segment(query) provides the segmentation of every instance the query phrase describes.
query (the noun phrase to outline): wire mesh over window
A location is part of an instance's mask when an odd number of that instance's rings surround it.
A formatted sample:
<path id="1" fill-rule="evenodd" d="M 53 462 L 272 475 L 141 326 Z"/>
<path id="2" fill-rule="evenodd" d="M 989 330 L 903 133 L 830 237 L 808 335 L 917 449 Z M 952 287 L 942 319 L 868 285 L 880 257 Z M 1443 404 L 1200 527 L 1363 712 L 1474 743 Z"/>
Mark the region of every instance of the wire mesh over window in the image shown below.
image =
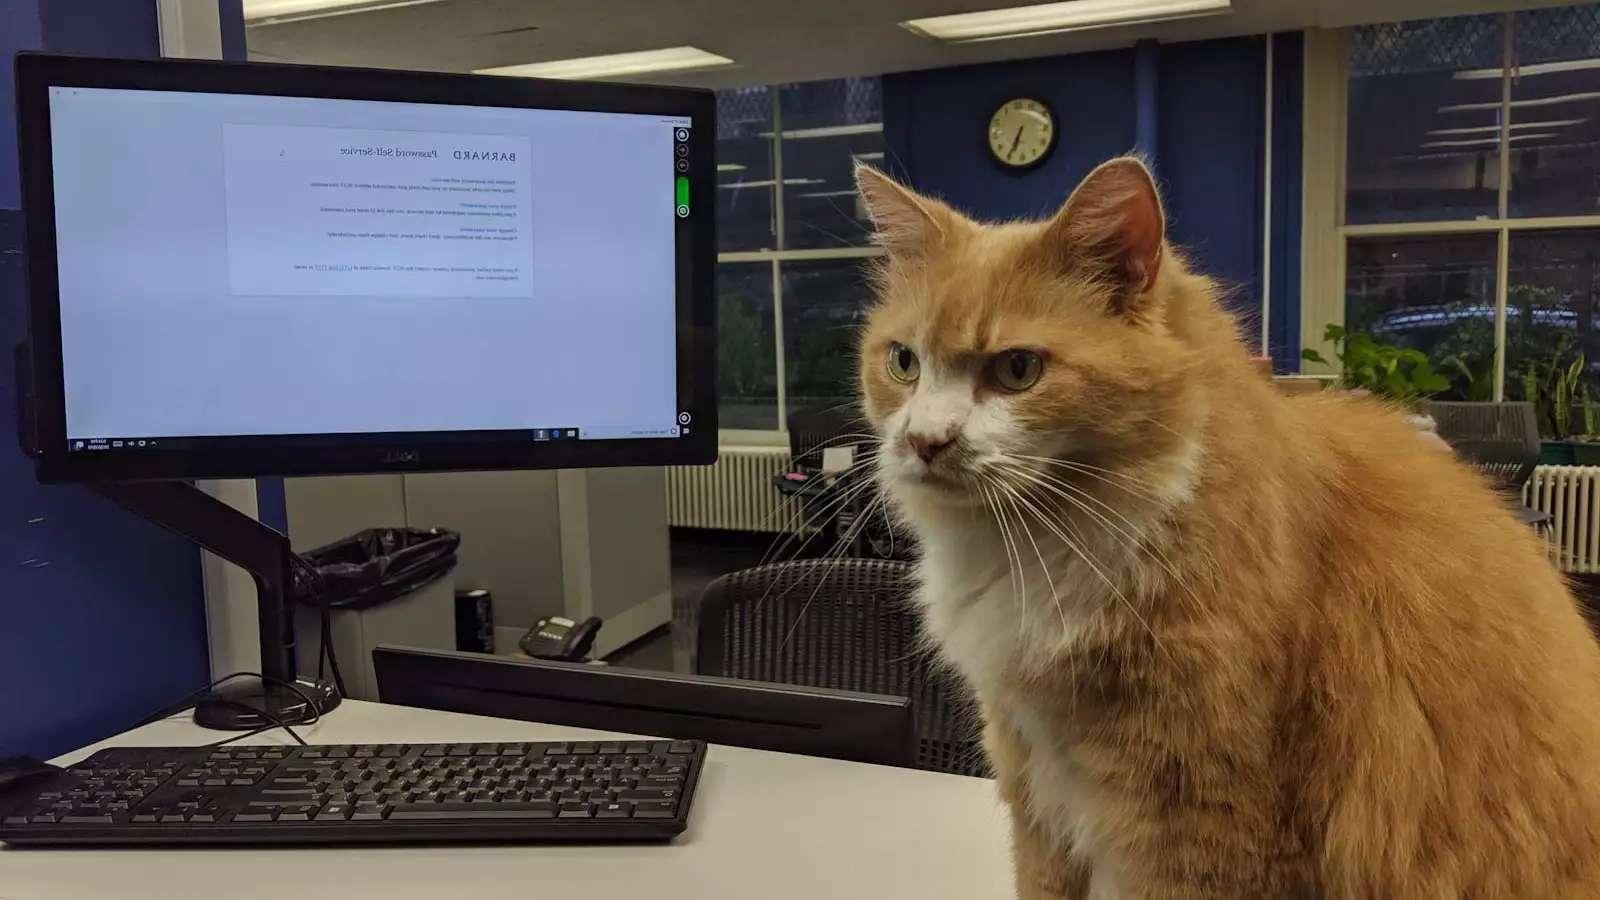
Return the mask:
<path id="1" fill-rule="evenodd" d="M 1507 213 L 1514 217 L 1600 215 L 1600 114 L 1600 69 L 1593 67 L 1600 56 L 1600 6 L 1588 5 L 1517 13 L 1512 20 L 1513 40 L 1510 122 L 1510 169 Z M 1491 122 L 1499 111 L 1480 111 L 1476 114 Z"/>
<path id="2" fill-rule="evenodd" d="M 1574 60 L 1591 60 L 1600 54 L 1600 3 L 1525 11 L 1515 14 L 1514 63 L 1518 66 Z"/>
<path id="3" fill-rule="evenodd" d="M 1350 78 L 1436 72 L 1453 72 L 1461 69 L 1499 67 L 1503 51 L 1499 15 L 1477 15 L 1360 26 L 1350 31 Z"/>
<path id="4" fill-rule="evenodd" d="M 1500 180 L 1499 144 L 1504 16 L 1468 16 L 1448 19 L 1374 25 L 1351 30 L 1347 144 L 1346 221 L 1351 224 L 1469 219 L 1498 215 Z"/>

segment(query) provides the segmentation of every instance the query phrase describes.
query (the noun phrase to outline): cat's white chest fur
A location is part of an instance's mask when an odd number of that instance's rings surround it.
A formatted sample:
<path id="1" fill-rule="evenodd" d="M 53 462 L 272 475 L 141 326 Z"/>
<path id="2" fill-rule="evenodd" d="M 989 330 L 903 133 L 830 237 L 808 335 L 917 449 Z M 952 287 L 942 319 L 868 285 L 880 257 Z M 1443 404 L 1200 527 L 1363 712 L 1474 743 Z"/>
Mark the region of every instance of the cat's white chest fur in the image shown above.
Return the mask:
<path id="1" fill-rule="evenodd" d="M 1104 849 L 1100 803 L 1095 788 L 1072 761 L 1073 737 L 1043 703 L 1031 705 L 1003 687 L 1009 678 L 1030 667 L 1046 665 L 1093 629 L 1105 604 L 1116 600 L 1110 588 L 1073 552 L 1024 543 L 1020 578 L 1017 561 L 1001 540 L 990 544 L 980 536 L 946 532 L 921 528 L 924 548 L 918 599 L 924 610 L 928 630 L 946 656 L 976 689 L 995 724 L 1010 731 L 1027 753 L 1023 777 L 1029 799 L 1028 811 L 1051 841 L 1089 863 L 1094 874 L 1090 896 L 1099 900 L 1114 900 L 1119 894 L 1114 885 L 1116 866 Z"/>

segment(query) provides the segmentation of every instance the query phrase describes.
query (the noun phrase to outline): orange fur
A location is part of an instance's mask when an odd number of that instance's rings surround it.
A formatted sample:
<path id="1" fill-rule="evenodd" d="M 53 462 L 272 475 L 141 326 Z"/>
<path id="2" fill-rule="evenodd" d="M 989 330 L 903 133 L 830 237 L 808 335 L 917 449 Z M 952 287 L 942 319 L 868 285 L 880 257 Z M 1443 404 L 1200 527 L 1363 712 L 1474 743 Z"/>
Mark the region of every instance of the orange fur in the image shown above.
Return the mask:
<path id="1" fill-rule="evenodd" d="M 1053 222 L 980 226 L 867 170 L 862 191 L 889 248 L 877 306 L 861 339 L 863 405 L 884 439 L 878 473 L 896 511 L 922 538 L 920 595 L 934 639 L 977 689 L 987 719 L 986 744 L 1014 818 L 1019 896 L 1085 898 L 1600 898 L 1600 656 L 1570 594 L 1535 538 L 1473 474 L 1379 403 L 1345 396 L 1282 397 L 1255 371 L 1214 286 L 1161 242 L 1149 253 L 1142 165 L 1121 159 L 1092 174 Z M 1039 383 L 1013 394 L 984 374 L 997 353 L 1017 347 L 1045 360 Z M 909 385 L 892 377 L 884 361 L 896 343 L 915 351 L 923 374 Z M 944 443 L 930 463 L 907 449 L 910 434 Z"/>

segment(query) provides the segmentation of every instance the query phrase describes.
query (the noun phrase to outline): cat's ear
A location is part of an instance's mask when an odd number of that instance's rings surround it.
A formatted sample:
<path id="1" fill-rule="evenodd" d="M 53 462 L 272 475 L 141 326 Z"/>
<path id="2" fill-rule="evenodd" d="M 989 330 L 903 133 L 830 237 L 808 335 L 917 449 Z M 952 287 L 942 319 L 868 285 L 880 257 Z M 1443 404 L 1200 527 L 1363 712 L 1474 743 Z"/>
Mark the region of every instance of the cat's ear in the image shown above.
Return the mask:
<path id="1" fill-rule="evenodd" d="M 955 214 L 943 202 L 922 196 L 902 185 L 876 168 L 858 162 L 854 170 L 859 193 L 876 232 L 876 240 L 892 255 L 908 259 L 919 256 L 943 240 L 955 223 Z"/>
<path id="2" fill-rule="evenodd" d="M 1112 286 L 1114 311 L 1125 314 L 1136 313 L 1155 284 L 1162 262 L 1165 234 L 1165 214 L 1152 174 L 1142 161 L 1135 157 L 1121 157 L 1101 164 L 1082 181 L 1046 228 L 1047 250 L 1067 269 L 1105 280 Z"/>

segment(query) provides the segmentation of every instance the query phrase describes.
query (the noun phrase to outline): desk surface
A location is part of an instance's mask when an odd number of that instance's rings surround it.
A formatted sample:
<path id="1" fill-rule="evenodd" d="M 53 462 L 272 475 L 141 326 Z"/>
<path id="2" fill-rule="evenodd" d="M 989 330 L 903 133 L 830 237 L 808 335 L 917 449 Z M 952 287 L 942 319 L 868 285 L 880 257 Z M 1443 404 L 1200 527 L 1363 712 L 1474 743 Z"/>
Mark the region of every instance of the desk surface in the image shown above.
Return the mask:
<path id="1" fill-rule="evenodd" d="M 60 898 L 161 898 L 165 900 L 308 897 L 449 898 L 540 900 L 557 897 L 707 900 L 711 898 L 1006 898 L 1012 896 L 1005 816 L 989 780 L 720 746 L 710 748 L 687 831 L 671 844 L 641 846 L 465 845 L 282 849 L 0 849 L 0 900 L 56 900 Z M 310 743 L 513 741 L 605 737 L 599 732 L 347 700 L 323 722 L 301 732 Z M 185 718 L 158 722 L 55 760 L 66 764 L 110 745 L 192 745 L 218 739 Z M 248 739 L 250 743 L 292 743 L 282 732 Z"/>

